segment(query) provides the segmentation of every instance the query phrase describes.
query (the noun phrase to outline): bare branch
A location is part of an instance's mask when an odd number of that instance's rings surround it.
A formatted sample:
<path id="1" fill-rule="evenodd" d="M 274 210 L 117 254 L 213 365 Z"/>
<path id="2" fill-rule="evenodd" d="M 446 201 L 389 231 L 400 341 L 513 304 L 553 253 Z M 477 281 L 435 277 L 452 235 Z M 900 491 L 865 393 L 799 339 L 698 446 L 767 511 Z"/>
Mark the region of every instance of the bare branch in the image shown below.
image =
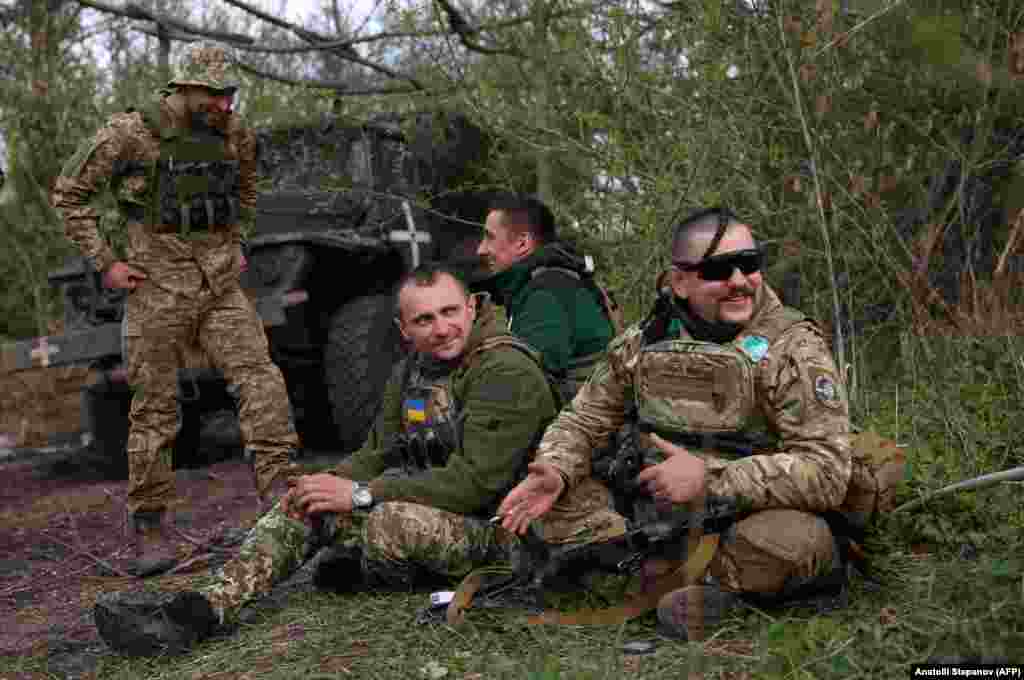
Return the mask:
<path id="1" fill-rule="evenodd" d="M 340 96 L 359 96 L 405 94 L 427 91 L 421 87 L 390 87 L 351 89 L 351 84 L 344 81 L 338 81 L 311 79 L 302 79 L 286 77 L 263 70 L 243 62 L 238 62 L 239 67 L 243 70 L 257 76 L 286 84 L 334 90 Z"/>
<path id="2" fill-rule="evenodd" d="M 330 37 L 311 31 L 269 14 L 241 0 L 223 0 L 229 4 L 249 13 L 271 24 L 290 31 L 300 38 L 315 45 L 330 42 Z M 423 85 L 417 80 L 411 76 L 400 73 L 382 65 L 364 59 L 350 46 L 342 46 L 337 48 L 325 48 L 345 60 L 358 64 L 394 79 L 400 79 L 409 82 L 415 89 L 420 90 L 424 89 Z"/>
<path id="3" fill-rule="evenodd" d="M 519 50 L 511 48 L 494 48 L 483 45 L 472 36 L 480 34 L 480 29 L 472 27 L 457 9 L 447 0 L 436 0 L 437 4 L 447 17 L 451 31 L 458 36 L 460 41 L 467 50 L 490 55 L 504 55 L 525 58 L 524 54 Z"/>

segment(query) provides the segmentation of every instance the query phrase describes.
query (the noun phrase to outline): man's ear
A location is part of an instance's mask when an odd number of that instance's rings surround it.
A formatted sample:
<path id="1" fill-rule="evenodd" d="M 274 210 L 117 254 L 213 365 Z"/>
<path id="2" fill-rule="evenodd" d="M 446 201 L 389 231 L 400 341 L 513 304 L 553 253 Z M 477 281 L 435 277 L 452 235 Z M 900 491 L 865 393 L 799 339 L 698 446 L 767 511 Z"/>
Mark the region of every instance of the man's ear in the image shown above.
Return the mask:
<path id="1" fill-rule="evenodd" d="M 524 229 L 521 235 L 520 245 L 522 246 L 519 253 L 521 257 L 525 257 L 534 251 L 537 245 L 537 242 L 532 232 L 528 229 Z"/>
<path id="2" fill-rule="evenodd" d="M 689 280 L 687 274 L 672 266 L 668 273 L 668 282 L 675 296 L 681 299 L 686 299 L 688 296 L 688 284 Z"/>
<path id="3" fill-rule="evenodd" d="M 398 328 L 403 339 L 408 342 L 411 339 L 407 333 L 403 323 L 400 317 L 394 317 L 394 323 Z"/>
<path id="4" fill-rule="evenodd" d="M 475 321 L 477 310 L 477 296 L 474 294 L 470 294 L 467 298 L 467 309 L 469 310 L 471 318 Z"/>

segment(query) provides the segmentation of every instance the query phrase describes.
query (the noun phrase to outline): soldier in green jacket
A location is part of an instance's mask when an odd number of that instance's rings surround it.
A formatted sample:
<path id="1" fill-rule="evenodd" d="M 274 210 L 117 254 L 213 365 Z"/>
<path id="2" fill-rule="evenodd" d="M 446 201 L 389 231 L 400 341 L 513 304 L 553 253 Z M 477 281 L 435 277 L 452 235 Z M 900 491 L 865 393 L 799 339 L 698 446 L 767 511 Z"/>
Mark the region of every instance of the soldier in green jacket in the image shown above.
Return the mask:
<path id="1" fill-rule="evenodd" d="M 500 303 L 506 307 L 510 332 L 526 341 L 541 353 L 545 368 L 564 386 L 563 396 L 570 399 L 588 377 L 615 332 L 603 305 L 603 296 L 593 283 L 592 260 L 577 255 L 568 244 L 557 241 L 555 221 L 551 210 L 536 198 L 508 195 L 497 198 L 491 203 L 478 253 L 486 259 L 494 276 L 488 283 Z"/>
<path id="2" fill-rule="evenodd" d="M 210 587 L 177 594 L 128 593 L 101 598 L 93 611 L 101 636 L 115 649 L 131 655 L 184 649 L 210 634 L 216 625 L 235 620 L 243 605 L 270 592 L 274 585 L 292 574 L 321 547 L 332 546 L 329 581 L 336 589 L 371 586 L 410 587 L 430 580 L 460 578 L 480 564 L 507 558 L 514 538 L 488 523 L 500 500 L 524 470 L 541 431 L 555 415 L 555 396 L 533 348 L 503 331 L 485 297 L 472 296 L 450 271 L 427 263 L 401 280 L 396 295 L 399 328 L 414 351 L 397 366 L 385 391 L 382 411 L 365 446 L 330 472 L 294 477 L 283 500 L 256 523 L 237 555 L 220 570 Z M 608 509 L 607 492 L 599 485 L 583 484 L 556 505 L 540 534 L 550 542 L 601 540 L 623 533 L 625 519 Z"/>
<path id="3" fill-rule="evenodd" d="M 733 498 L 749 512 L 723 536 L 704 583 L 665 594 L 658 606 L 659 621 L 667 633 L 686 638 L 699 612 L 701 625 L 714 623 L 739 597 L 776 596 L 808 590 L 816 579 L 827 577 L 839 559 L 832 529 L 822 516 L 843 505 L 852 471 L 849 412 L 846 392 L 824 335 L 799 311 L 784 306 L 762 277 L 763 254 L 749 227 L 728 210 L 713 208 L 691 216 L 677 226 L 672 246 L 671 292 L 647 319 L 616 338 L 589 382 L 546 430 L 527 478 L 506 497 L 499 509 L 506 529 L 522 532 L 530 522 L 543 517 L 556 499 L 589 477 L 593 452 L 601 449 L 622 424 L 633 418 L 641 430 L 654 432 L 650 438 L 664 460 L 643 470 L 637 480 L 665 510 L 708 494 Z M 775 442 L 762 450 L 741 451 L 724 443 L 745 439 Z"/>

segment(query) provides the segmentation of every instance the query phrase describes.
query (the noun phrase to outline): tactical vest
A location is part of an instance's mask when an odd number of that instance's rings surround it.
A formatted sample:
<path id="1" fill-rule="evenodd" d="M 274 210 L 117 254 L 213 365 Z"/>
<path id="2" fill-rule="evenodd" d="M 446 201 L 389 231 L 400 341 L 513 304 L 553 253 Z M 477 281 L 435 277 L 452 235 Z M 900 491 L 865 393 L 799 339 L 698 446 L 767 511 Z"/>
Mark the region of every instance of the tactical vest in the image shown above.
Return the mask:
<path id="1" fill-rule="evenodd" d="M 409 359 L 402 378 L 402 406 L 400 422 L 403 444 L 401 454 L 407 469 L 413 471 L 446 466 L 449 455 L 461 445 L 465 415 L 462 405 L 455 396 L 453 386 L 454 378 L 470 368 L 477 357 L 495 347 L 507 345 L 521 351 L 542 368 L 542 361 L 538 352 L 518 338 L 508 333 L 487 338 L 471 351 L 454 370 L 437 377 L 426 376 L 419 362 Z M 558 404 L 558 394 L 554 387 L 549 385 Z"/>
<path id="2" fill-rule="evenodd" d="M 159 157 L 146 168 L 150 189 L 150 199 L 144 215 L 128 215 L 154 225 L 170 225 L 178 228 L 180 233 L 187 236 L 191 231 L 206 231 L 215 226 L 235 224 L 239 217 L 240 172 L 238 159 L 229 153 L 227 137 L 211 132 L 188 131 L 169 138 L 160 135 L 158 111 L 143 111 L 142 116 L 147 126 L 160 140 Z"/>
<path id="3" fill-rule="evenodd" d="M 779 336 L 795 324 L 807 321 L 807 316 L 794 309 L 783 307 L 780 312 L 746 329 L 730 343 L 724 344 L 695 340 L 683 330 L 680 338 L 657 339 L 642 346 L 635 365 L 634 397 L 638 424 L 641 430 L 652 430 L 697 449 L 713 450 L 715 455 L 725 458 L 735 458 L 748 453 L 743 446 L 722 445 L 727 442 L 764 441 L 772 439 L 756 399 L 756 367 Z"/>

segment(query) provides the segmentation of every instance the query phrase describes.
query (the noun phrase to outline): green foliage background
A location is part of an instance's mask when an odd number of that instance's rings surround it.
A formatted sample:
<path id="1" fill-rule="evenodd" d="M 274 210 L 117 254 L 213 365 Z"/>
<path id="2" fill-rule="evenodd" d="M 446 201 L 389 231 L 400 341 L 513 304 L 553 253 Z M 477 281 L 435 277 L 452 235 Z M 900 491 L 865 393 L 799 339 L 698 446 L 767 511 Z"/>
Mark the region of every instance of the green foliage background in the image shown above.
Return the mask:
<path id="1" fill-rule="evenodd" d="M 746 218 L 771 247 L 770 282 L 799 281 L 800 307 L 833 329 L 836 355 L 850 385 L 856 420 L 904 444 L 912 466 L 904 499 L 964 477 L 1024 463 L 1016 423 L 1024 387 L 1024 350 L 1018 341 L 1018 300 L 958 326 L 948 321 L 968 300 L 946 299 L 953 311 L 919 303 L 927 282 L 969 274 L 972 295 L 993 290 L 997 256 L 1006 247 L 1017 211 L 1024 207 L 1024 150 L 1011 140 L 1024 134 L 1024 74 L 1014 72 L 1014 45 L 1024 45 L 1024 5 L 1010 0 L 920 0 L 900 2 L 799 0 L 765 3 L 702 2 L 646 4 L 623 0 L 507 0 L 463 5 L 474 24 L 499 27 L 474 34 L 475 46 L 448 31 L 451 21 L 434 2 L 390 3 L 379 27 L 414 37 L 371 43 L 361 54 L 416 78 L 424 89 L 411 93 L 358 97 L 248 77 L 240 107 L 258 125 L 309 121 L 332 109 L 349 122 L 380 112 L 443 110 L 464 113 L 494 139 L 476 174 L 452 190 L 502 187 L 538 193 L 554 207 L 565 230 L 597 256 L 601 275 L 625 306 L 629 320 L 641 319 L 653 300 L 655 279 L 668 263 L 664 246 L 678 217 L 701 206 L 724 202 Z M 44 278 L 71 251 L 45 199 L 60 164 L 107 116 L 160 85 L 152 38 L 134 38 L 123 19 L 107 27 L 108 68 L 100 70 L 83 45 L 89 31 L 80 5 L 29 2 L 0 35 L 13 77 L 0 81 L 0 121 L 7 144 L 9 180 L 0 201 L 0 337 L 15 338 L 41 333 L 61 312 Z M 1019 526 L 1019 502 L 999 491 L 939 504 L 944 524 L 923 513 L 892 525 L 903 538 L 955 543 L 984 527 Z M 345 78 L 362 89 L 382 84 L 380 72 L 362 72 L 330 55 L 287 57 L 248 53 L 246 60 L 296 77 Z M 256 25 L 238 26 L 207 4 L 193 9 L 169 3 L 166 11 L 258 35 L 261 45 L 291 37 Z M 936 193 L 935 180 L 955 166 L 950 187 Z M 942 238 L 929 259 L 925 241 L 937 232 Z M 989 219 L 979 220 L 978 201 L 990 201 Z"/>

